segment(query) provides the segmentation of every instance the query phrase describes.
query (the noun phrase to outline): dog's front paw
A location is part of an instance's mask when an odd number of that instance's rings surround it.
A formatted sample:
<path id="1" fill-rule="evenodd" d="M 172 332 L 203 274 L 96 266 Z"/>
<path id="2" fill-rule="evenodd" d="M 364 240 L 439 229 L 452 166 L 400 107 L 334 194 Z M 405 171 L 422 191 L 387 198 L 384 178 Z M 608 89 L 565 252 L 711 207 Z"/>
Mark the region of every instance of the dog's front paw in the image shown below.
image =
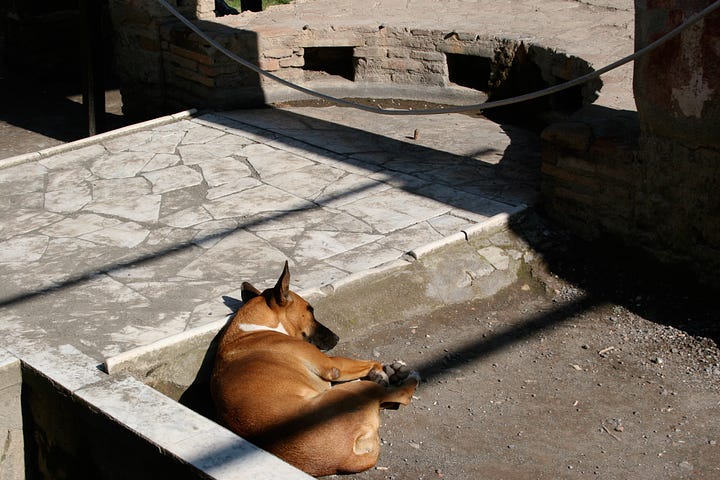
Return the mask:
<path id="1" fill-rule="evenodd" d="M 384 369 L 388 376 L 391 385 L 400 385 L 405 383 L 408 381 L 413 380 L 417 383 L 419 383 L 421 379 L 419 372 L 410 369 L 404 361 L 400 360 L 395 360 L 392 364 L 386 365 L 385 364 Z"/>
<path id="2" fill-rule="evenodd" d="M 385 373 L 388 375 L 390 385 L 400 385 L 413 374 L 417 375 L 417 372 L 412 371 L 407 365 L 406 363 L 401 360 L 395 360 L 393 363 L 385 365 L 384 368 Z"/>
<path id="3" fill-rule="evenodd" d="M 389 378 L 386 372 L 381 369 L 373 369 L 367 374 L 366 379 L 374 382 L 379 384 L 383 386 L 389 386 L 390 382 Z"/>

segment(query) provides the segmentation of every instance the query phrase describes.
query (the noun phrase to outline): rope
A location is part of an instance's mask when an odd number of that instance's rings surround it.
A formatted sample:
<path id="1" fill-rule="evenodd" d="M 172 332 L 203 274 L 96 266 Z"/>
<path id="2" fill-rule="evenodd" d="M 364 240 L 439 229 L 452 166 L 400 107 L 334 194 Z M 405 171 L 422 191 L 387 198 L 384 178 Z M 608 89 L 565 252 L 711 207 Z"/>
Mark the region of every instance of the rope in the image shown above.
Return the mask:
<path id="1" fill-rule="evenodd" d="M 295 90 L 336 104 L 374 113 L 386 115 L 429 115 L 480 111 L 523 102 L 550 95 L 583 84 L 632 61 L 651 51 L 675 37 L 694 24 L 720 7 L 720 0 L 716 1 L 701 11 L 693 15 L 680 25 L 651 43 L 631 54 L 594 71 L 566 82 L 533 92 L 505 99 L 476 104 L 430 109 L 404 110 L 387 109 L 359 104 L 354 102 L 324 94 L 291 82 L 262 69 L 228 50 L 206 34 L 181 14 L 165 0 L 156 0 L 171 13 L 195 33 L 229 58 L 249 69 L 274 81 Z"/>

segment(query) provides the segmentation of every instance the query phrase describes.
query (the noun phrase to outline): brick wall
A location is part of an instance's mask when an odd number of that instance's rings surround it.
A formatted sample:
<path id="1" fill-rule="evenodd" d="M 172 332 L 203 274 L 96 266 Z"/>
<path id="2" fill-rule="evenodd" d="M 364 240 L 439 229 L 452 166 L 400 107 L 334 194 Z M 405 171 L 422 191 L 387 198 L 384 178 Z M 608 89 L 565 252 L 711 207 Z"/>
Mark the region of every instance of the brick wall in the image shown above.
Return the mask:
<path id="1" fill-rule="evenodd" d="M 492 38 L 471 32 L 454 32 L 371 26 L 300 28 L 296 29 L 275 25 L 264 25 L 251 30 L 234 27 L 232 17 L 214 18 L 212 1 L 204 0 L 184 1 L 170 0 L 183 14 L 230 51 L 279 77 L 293 82 L 304 83 L 321 78 L 342 83 L 342 76 L 323 75 L 322 68 L 307 69 L 307 49 L 340 48 L 347 51 L 351 72 L 344 80 L 362 84 L 371 83 L 400 84 L 444 87 L 450 84 L 446 54 L 459 54 L 487 58 L 491 66 L 485 84 L 490 88 L 500 88 L 517 61 L 516 52 L 525 51 L 524 59 L 537 63 L 537 74 L 544 84 L 553 84 L 591 69 L 585 60 L 511 40 Z M 132 119 L 144 119 L 188 108 L 228 109 L 256 105 L 264 102 L 266 92 L 277 87 L 276 83 L 233 62 L 183 25 L 157 3 L 132 0 L 110 0 L 111 15 L 116 36 L 116 54 L 125 114 Z M 600 83 L 587 87 L 587 102 L 592 101 Z"/>
<path id="2" fill-rule="evenodd" d="M 597 238 L 608 235 L 648 250 L 663 262 L 687 266 L 705 283 L 720 286 L 720 178 L 720 91 L 711 86 L 718 75 L 720 52 L 709 47 L 720 42 L 720 11 L 710 16 L 635 64 L 634 90 L 638 114 L 591 107 L 575 117 L 575 122 L 552 125 L 543 132 L 542 198 L 545 209 L 550 216 L 588 238 Z M 639 46 L 657 38 L 711 2 L 707 0 L 657 2 L 636 0 L 636 40 Z"/>
<path id="3" fill-rule="evenodd" d="M 607 234 L 622 236 L 635 229 L 635 205 L 637 198 L 641 168 L 637 161 L 637 144 L 638 128 L 636 115 L 630 112 L 620 112 L 598 107 L 587 110 L 585 116 L 570 122 L 552 124 L 542 132 L 542 196 L 544 209 L 557 220 L 570 227 L 585 238 L 591 239 Z"/>
<path id="4" fill-rule="evenodd" d="M 623 112 L 593 107 L 587 111 L 583 119 L 550 125 L 542 134 L 542 207 L 550 217 L 587 239 L 596 240 L 608 237 L 621 240 L 627 244 L 644 248 L 664 263 L 684 266 L 695 273 L 702 282 L 720 286 L 717 274 L 720 262 L 720 152 L 713 148 L 689 146 L 668 138 L 642 132 L 635 112 Z"/>

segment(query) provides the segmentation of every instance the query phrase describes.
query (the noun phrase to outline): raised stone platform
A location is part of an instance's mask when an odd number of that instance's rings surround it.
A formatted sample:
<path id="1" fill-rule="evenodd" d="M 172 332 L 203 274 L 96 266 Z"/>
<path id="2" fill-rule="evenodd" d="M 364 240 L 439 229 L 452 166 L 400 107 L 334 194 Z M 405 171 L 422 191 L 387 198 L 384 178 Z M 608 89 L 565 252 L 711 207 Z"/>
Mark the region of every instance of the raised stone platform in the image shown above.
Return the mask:
<path id="1" fill-rule="evenodd" d="M 137 459 L 155 458 L 160 471 L 225 478 L 257 478 L 257 471 L 272 472 L 275 478 L 296 478 L 297 472 L 160 395 L 134 378 L 101 373 L 100 363 L 177 335 L 214 331 L 238 303 L 240 282 L 249 280 L 261 287 L 275 280 L 283 260 L 290 259 L 294 288 L 318 300 L 350 292 L 367 281 L 439 266 L 431 261 L 438 247 L 460 245 L 458 263 L 443 265 L 461 276 L 450 280 L 471 295 L 488 293 L 512 280 L 522 255 L 514 246 L 488 238 L 469 243 L 474 236 L 487 234 L 487 222 L 502 230 L 509 215 L 538 200 L 540 167 L 539 139 L 532 132 L 469 115 L 422 117 L 380 117 L 339 108 L 296 108 L 180 114 L 71 145 L 4 160 L 0 169 L 0 268 L 4 281 L 0 287 L 0 346 L 4 392 L 22 392 L 36 428 L 75 465 L 73 454 L 82 451 L 99 465 L 125 467 L 137 478 L 152 477 L 153 469 L 144 470 L 111 452 L 96 449 L 94 439 L 114 434 L 123 447 L 134 446 Z M 562 51 L 558 58 L 580 57 L 598 67 L 632 51 L 632 10 L 630 2 L 549 1 L 452 3 L 443 16 L 462 42 L 482 42 L 495 37 L 539 46 L 538 52 Z M 434 32 L 437 15 L 435 2 L 380 2 L 372 9 L 361 3 L 317 0 L 234 18 L 215 28 L 255 31 L 265 43 L 308 25 L 311 35 L 328 40 L 360 24 L 406 32 L 416 29 Z M 598 103 L 632 110 L 630 66 L 605 77 Z M 428 301 L 421 308 L 467 299 L 443 297 L 439 286 L 418 275 Z M 16 403 L 11 404 L 0 427 L 13 436 L 18 430 Z M 23 445 L 14 437 L 3 458 L 18 460 Z M 377 88 L 344 79 L 334 84 L 340 90 Z M 338 330 L 367 327 L 364 317 L 356 315 Z M 176 26 L 146 18 L 165 35 Z M 73 413 L 62 421 L 51 414 L 58 408 Z M 546 64 L 557 69 L 556 79 L 566 76 L 561 64 Z M 366 47 L 362 55 L 383 53 Z M 263 46 L 257 54 L 271 57 Z"/>

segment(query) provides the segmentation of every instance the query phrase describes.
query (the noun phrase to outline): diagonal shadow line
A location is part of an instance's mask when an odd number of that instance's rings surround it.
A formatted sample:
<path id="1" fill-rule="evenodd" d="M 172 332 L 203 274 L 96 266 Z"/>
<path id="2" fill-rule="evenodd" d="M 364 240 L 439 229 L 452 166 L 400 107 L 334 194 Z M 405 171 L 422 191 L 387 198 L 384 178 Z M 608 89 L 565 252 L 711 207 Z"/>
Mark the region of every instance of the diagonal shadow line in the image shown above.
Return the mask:
<path id="1" fill-rule="evenodd" d="M 100 275 L 107 274 L 115 270 L 141 265 L 163 256 L 195 246 L 200 242 L 226 237 L 235 232 L 245 230 L 262 224 L 266 222 L 290 217 L 297 213 L 323 207 L 328 203 L 375 187 L 376 183 L 369 183 L 355 188 L 324 197 L 321 203 L 312 202 L 314 206 L 307 208 L 300 208 L 278 212 L 268 216 L 266 212 L 260 212 L 255 219 L 246 221 L 235 227 L 211 234 L 197 237 L 191 241 L 178 243 L 166 248 L 161 249 L 126 260 L 104 265 L 86 272 L 82 272 L 48 286 L 0 299 L 0 308 L 9 306 L 13 306 L 62 289 L 77 286 Z M 310 202 L 310 201 L 297 197 L 303 201 Z"/>
<path id="2" fill-rule="evenodd" d="M 447 356 L 437 357 L 415 366 L 425 382 L 432 379 L 437 379 L 450 374 L 450 370 L 454 367 L 471 362 L 475 362 L 497 351 L 508 347 L 550 327 L 559 325 L 569 320 L 576 314 L 593 308 L 601 304 L 601 300 L 586 294 L 578 299 L 559 306 L 551 311 L 547 311 L 533 315 L 520 325 L 515 325 L 480 340 L 470 340 L 453 351 L 453 356 L 448 360 Z M 266 439 L 287 438 L 290 432 L 297 428 L 311 428 L 322 423 L 327 420 L 327 411 L 335 408 L 335 402 L 310 411 L 302 415 L 273 426 L 262 433 L 262 437 Z M 191 464 L 207 464 L 210 459 L 217 458 L 237 458 L 237 451 L 229 448 L 212 450 L 201 456 L 189 460 Z M 358 403 L 358 407 L 363 405 Z"/>
<path id="3" fill-rule="evenodd" d="M 531 317 L 523 324 L 509 327 L 481 341 L 471 340 L 450 351 L 450 355 L 443 357 L 442 363 L 435 360 L 426 362 L 417 367 L 423 379 L 435 378 L 446 375 L 445 371 L 469 362 L 478 360 L 512 344 L 522 341 L 547 328 L 561 324 L 566 321 L 573 315 L 581 311 L 586 311 L 601 304 L 598 299 L 587 294 L 578 299 L 560 306 L 551 311 Z"/>
<path id="4" fill-rule="evenodd" d="M 87 271 L 75 274 L 46 286 L 42 286 L 30 291 L 19 293 L 0 299 L 0 308 L 19 304 L 61 289 L 79 285 L 99 275 L 106 274 L 117 269 L 140 265 L 159 257 L 189 248 L 203 240 L 210 240 L 225 237 L 236 231 L 245 229 L 262 224 L 263 222 L 285 218 L 296 212 L 309 209 L 298 208 L 298 209 L 281 212 L 269 217 L 267 215 L 243 223 L 234 228 L 197 238 L 192 241 L 179 243 L 153 252 L 93 268 Z M 266 138 L 293 143 L 299 140 L 286 132 L 276 139 L 268 128 L 246 123 L 235 118 L 219 115 L 214 124 L 247 128 Z M 400 187 L 405 191 L 427 197 L 460 208 L 471 208 L 454 198 L 441 195 L 437 192 L 428 192 L 410 185 Z M 371 138 L 380 138 L 392 145 L 399 145 L 403 142 L 373 133 L 363 132 L 353 127 L 313 118 L 310 121 L 323 125 L 339 126 L 340 131 L 350 131 L 354 133 L 361 133 Z M 376 184 L 372 183 L 367 185 L 345 191 L 323 198 L 322 203 L 314 202 L 316 208 L 333 201 L 371 188 Z M 402 148 L 414 150 L 418 153 L 423 152 L 434 152 L 435 150 L 425 146 L 403 144 Z M 403 169 L 387 168 L 388 172 L 394 174 L 413 175 L 414 172 Z M 350 154 L 328 149 L 334 154 L 348 157 L 347 161 L 352 163 L 359 161 Z M 285 116 L 297 119 L 306 117 L 290 112 L 282 112 Z M 418 177 L 421 182 L 432 182 L 434 179 Z M 441 152 L 451 158 L 457 158 L 456 154 Z M 482 213 L 492 215 L 500 212 L 495 210 Z M 482 197 L 486 201 L 499 203 L 489 197 Z M 484 164 L 480 167 L 491 169 L 497 167 Z M 314 142 L 310 141 L 311 148 L 319 148 Z M 511 156 L 505 151 L 503 157 Z M 313 201 L 299 197 L 308 202 Z"/>

